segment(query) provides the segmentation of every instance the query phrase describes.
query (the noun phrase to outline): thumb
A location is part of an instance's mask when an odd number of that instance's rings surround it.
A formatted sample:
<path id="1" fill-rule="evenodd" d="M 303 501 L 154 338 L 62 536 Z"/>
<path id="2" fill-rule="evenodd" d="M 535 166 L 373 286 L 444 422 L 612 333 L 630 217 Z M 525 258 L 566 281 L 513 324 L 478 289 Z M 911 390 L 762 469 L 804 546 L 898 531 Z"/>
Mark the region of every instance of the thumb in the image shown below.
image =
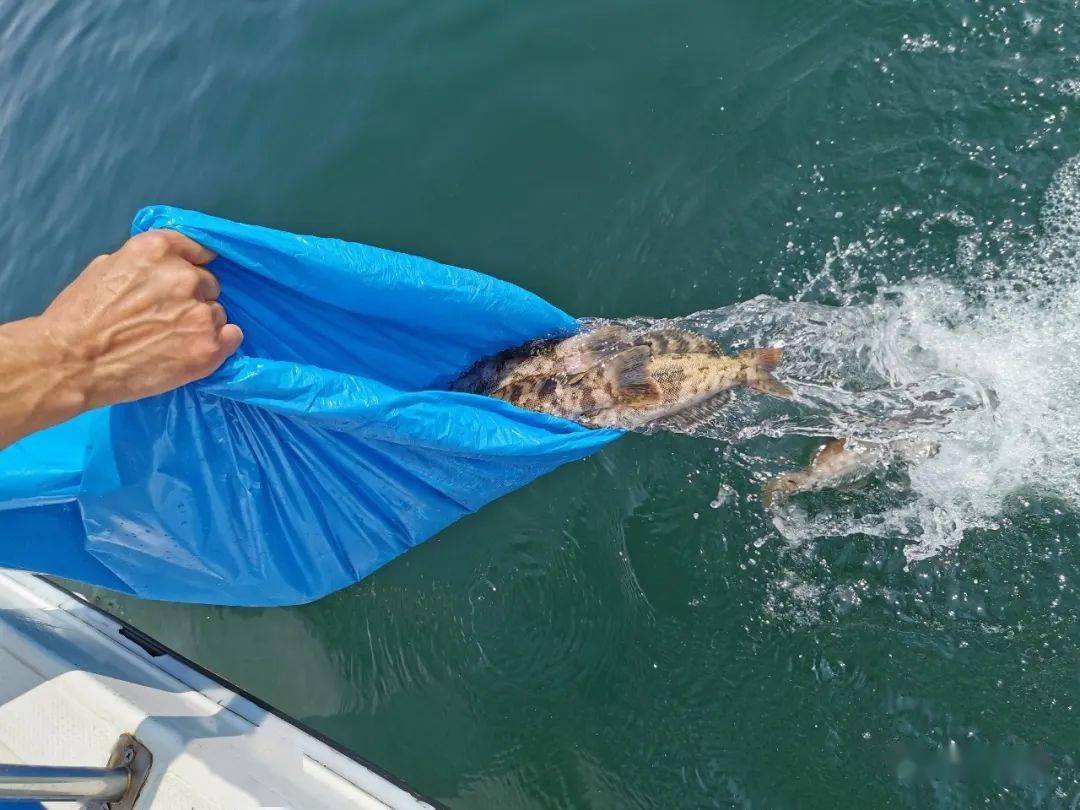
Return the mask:
<path id="1" fill-rule="evenodd" d="M 222 361 L 235 353 L 241 344 L 244 338 L 242 330 L 236 324 L 228 323 L 223 326 L 219 333 L 219 337 Z"/>

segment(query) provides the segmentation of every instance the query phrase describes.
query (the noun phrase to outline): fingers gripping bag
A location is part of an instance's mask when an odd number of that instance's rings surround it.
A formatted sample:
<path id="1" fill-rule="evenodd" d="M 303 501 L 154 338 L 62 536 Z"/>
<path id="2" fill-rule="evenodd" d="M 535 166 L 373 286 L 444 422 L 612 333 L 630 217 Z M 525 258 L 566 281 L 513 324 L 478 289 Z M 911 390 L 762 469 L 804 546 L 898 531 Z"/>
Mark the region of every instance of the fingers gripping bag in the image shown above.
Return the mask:
<path id="1" fill-rule="evenodd" d="M 281 605 L 308 602 L 353 583 L 451 523 L 563 463 L 582 458 L 620 435 L 616 430 L 593 430 L 491 398 L 444 390 L 447 384 L 479 358 L 534 338 L 569 334 L 579 328 L 575 319 L 525 290 L 483 274 L 364 245 L 282 232 L 168 207 L 149 207 L 137 214 L 132 233 L 158 228 L 176 229 L 218 254 L 210 266 L 222 282 L 221 304 L 246 335 L 241 349 L 212 376 L 164 395 L 96 411 L 23 440 L 0 453 L 0 565 L 53 574 L 156 599 L 236 605 Z"/>

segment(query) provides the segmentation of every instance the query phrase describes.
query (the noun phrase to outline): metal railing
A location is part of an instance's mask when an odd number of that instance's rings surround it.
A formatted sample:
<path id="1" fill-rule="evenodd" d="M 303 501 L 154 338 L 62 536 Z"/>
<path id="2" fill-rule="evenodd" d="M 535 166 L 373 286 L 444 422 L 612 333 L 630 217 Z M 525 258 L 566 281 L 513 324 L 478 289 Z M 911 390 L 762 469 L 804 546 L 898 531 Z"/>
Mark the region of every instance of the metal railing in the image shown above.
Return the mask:
<path id="1" fill-rule="evenodd" d="M 123 734 L 115 745 L 105 767 L 44 766 L 16 764 L 0 764 L 0 800 L 13 799 L 36 801 L 64 801 L 86 803 L 98 802 L 98 806 L 121 810 L 132 807 L 147 777 L 152 761 L 150 751 L 131 735 Z"/>
<path id="2" fill-rule="evenodd" d="M 109 768 L 79 767 L 62 767 L 0 764 L 0 799 L 20 799 L 44 801 L 91 801 L 114 802 L 123 798 L 131 782 L 131 771 L 126 767 Z"/>

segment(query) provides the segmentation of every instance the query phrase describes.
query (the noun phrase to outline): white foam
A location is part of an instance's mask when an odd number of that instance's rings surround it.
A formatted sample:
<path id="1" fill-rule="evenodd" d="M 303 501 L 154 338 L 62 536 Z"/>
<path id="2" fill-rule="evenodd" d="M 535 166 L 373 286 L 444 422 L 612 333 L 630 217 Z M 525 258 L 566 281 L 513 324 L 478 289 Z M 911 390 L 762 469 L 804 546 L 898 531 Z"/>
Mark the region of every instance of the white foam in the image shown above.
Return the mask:
<path id="1" fill-rule="evenodd" d="M 921 53 L 930 50 L 943 50 L 950 54 L 956 52 L 956 47 L 950 43 L 943 47 L 940 42 L 929 34 L 925 33 L 915 36 L 904 33 L 901 37 L 901 50 L 913 53 Z"/>
<path id="2" fill-rule="evenodd" d="M 1058 91 L 1065 95 L 1080 99 L 1080 79 L 1074 78 L 1070 78 L 1059 81 L 1055 86 Z"/>
<path id="3" fill-rule="evenodd" d="M 1074 157 L 1058 171 L 1045 199 L 1038 238 L 995 264 L 980 260 L 975 278 L 953 283 L 923 276 L 882 290 L 869 302 L 840 307 L 763 298 L 673 321 L 633 321 L 634 328 L 675 325 L 704 331 L 730 349 L 782 344 L 786 355 L 778 373 L 798 395 L 792 404 L 744 394 L 693 433 L 735 442 L 763 436 L 858 436 L 872 441 L 912 435 L 939 443 L 937 454 L 877 478 L 855 498 L 815 492 L 793 499 L 773 516 L 776 529 L 792 543 L 857 532 L 904 539 L 908 560 L 923 559 L 958 544 L 970 528 L 996 529 L 1003 516 L 1036 498 L 1058 501 L 1080 511 L 1080 159 Z M 807 284 L 847 287 L 838 273 L 859 271 L 834 260 Z M 805 464 L 806 458 L 786 458 L 778 453 L 758 461 L 758 477 Z M 961 271 L 975 267 L 962 253 L 973 237 L 971 221 L 947 217 L 967 229 L 958 241 Z"/>

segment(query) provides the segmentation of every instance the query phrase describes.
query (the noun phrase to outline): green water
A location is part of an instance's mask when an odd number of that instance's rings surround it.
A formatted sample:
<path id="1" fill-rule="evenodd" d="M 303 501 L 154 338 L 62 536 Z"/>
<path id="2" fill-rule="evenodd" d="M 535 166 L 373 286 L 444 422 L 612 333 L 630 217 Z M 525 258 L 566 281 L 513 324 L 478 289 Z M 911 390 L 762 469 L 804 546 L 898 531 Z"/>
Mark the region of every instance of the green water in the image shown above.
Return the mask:
<path id="1" fill-rule="evenodd" d="M 483 2 L 351 3 L 8 2 L 0 2 L 0 318 L 33 313 L 90 257 L 119 243 L 136 208 L 159 201 L 292 230 L 351 238 L 478 269 L 523 285 L 578 316 L 680 315 L 767 294 L 836 304 L 912 275 L 963 279 L 981 265 L 957 260 L 963 238 L 978 228 L 988 252 L 1035 239 L 1041 202 L 1056 170 L 1080 150 L 1080 8 L 1070 0 L 917 2 L 911 0 Z M 1050 497 L 1006 502 L 995 528 L 969 530 L 958 547 L 907 565 L 903 538 L 850 533 L 791 549 L 762 512 L 745 454 L 769 455 L 767 441 L 736 448 L 687 436 L 630 436 L 589 460 L 563 468 L 459 523 L 353 588 L 301 609 L 247 610 L 146 603 L 97 593 L 99 603 L 453 808 L 1074 806 L 1080 796 L 1079 513 Z M 723 483 L 735 493 L 721 508 L 709 508 Z"/>

